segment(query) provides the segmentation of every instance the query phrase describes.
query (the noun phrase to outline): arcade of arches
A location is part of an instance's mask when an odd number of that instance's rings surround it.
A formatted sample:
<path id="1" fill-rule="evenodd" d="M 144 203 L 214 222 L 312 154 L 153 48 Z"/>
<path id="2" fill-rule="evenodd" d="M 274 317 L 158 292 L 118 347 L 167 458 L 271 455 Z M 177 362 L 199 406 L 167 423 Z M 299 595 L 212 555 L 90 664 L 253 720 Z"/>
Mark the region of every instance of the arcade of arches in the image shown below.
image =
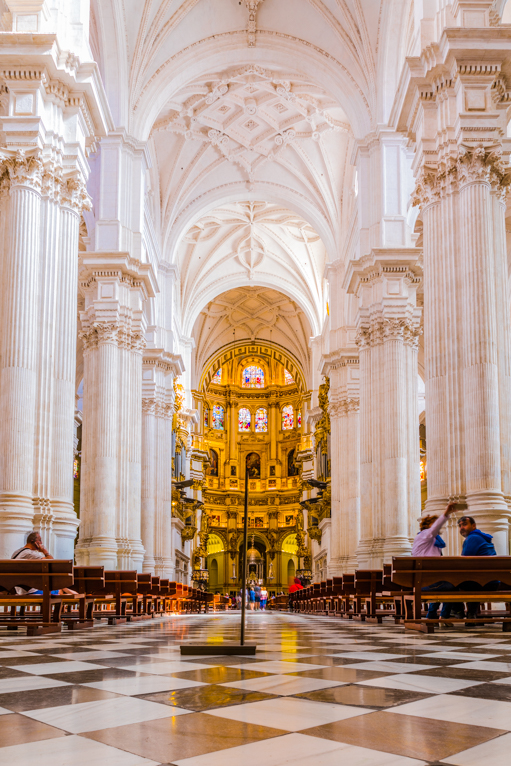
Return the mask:
<path id="1" fill-rule="evenodd" d="M 0 556 L 10 556 L 36 528 L 53 556 L 113 568 L 130 568 L 188 582 L 210 573 L 211 587 L 224 593 L 239 588 L 239 556 L 245 474 L 248 469 L 252 570 L 273 590 L 286 590 L 290 573 L 305 571 L 315 579 L 381 563 L 410 552 L 420 513 L 437 513 L 453 496 L 462 499 L 501 552 L 508 554 L 511 505 L 511 349 L 509 321 L 509 242 L 511 3 L 498 0 L 0 0 L 0 288 Z M 460 552 L 454 517 L 445 531 L 448 552 Z"/>

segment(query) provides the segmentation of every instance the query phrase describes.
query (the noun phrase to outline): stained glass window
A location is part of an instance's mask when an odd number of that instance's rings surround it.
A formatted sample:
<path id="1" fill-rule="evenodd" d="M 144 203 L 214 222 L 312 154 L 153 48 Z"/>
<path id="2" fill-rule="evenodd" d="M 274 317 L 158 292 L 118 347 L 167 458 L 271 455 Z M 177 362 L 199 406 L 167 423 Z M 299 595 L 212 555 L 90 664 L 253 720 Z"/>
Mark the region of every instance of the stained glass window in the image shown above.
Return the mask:
<path id="1" fill-rule="evenodd" d="M 286 368 L 284 371 L 285 385 L 289 385 L 294 383 L 294 378 L 291 374 Z"/>
<path id="2" fill-rule="evenodd" d="M 301 414 L 300 410 L 297 414 L 297 427 L 300 428 L 301 428 L 302 421 Z"/>
<path id="3" fill-rule="evenodd" d="M 224 408 L 219 405 L 214 405 L 212 412 L 212 428 L 219 430 L 224 430 Z"/>
<path id="4" fill-rule="evenodd" d="M 222 368 L 219 368 L 215 373 L 212 378 L 212 383 L 217 384 L 221 384 L 222 382 Z"/>
<path id="5" fill-rule="evenodd" d="M 77 458 L 74 460 L 73 467 L 73 473 L 74 479 L 77 479 L 79 476 L 79 462 Z"/>
<path id="6" fill-rule="evenodd" d="M 204 410 L 204 427 L 207 428 L 209 427 L 209 408 L 206 407 Z"/>
<path id="7" fill-rule="evenodd" d="M 238 415 L 238 425 L 239 431 L 249 431 L 251 427 L 251 414 L 249 408 L 240 408 Z"/>
<path id="8" fill-rule="evenodd" d="M 268 431 L 268 419 L 267 410 L 264 408 L 260 408 L 256 410 L 255 419 L 255 431 L 260 433 Z"/>
<path id="9" fill-rule="evenodd" d="M 282 408 L 282 426 L 283 430 L 288 430 L 294 428 L 294 414 L 293 407 L 291 404 L 286 406 Z"/>
<path id="10" fill-rule="evenodd" d="M 263 388 L 265 384 L 264 379 L 264 371 L 258 366 L 253 365 L 248 367 L 243 371 L 242 380 L 242 386 L 249 388 Z"/>

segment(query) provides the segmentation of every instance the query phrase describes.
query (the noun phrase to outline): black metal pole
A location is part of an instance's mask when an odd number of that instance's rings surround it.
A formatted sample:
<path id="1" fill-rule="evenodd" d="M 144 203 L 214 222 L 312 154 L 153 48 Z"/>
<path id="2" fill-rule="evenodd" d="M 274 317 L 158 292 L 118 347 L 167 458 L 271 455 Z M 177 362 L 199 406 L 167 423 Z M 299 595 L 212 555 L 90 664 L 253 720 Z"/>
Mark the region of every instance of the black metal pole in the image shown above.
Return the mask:
<path id="1" fill-rule="evenodd" d="M 244 511 L 243 545 L 242 552 L 242 570 L 241 574 L 242 584 L 241 622 L 241 638 L 240 643 L 243 647 L 245 640 L 245 623 L 246 601 L 246 582 L 247 574 L 246 570 L 247 564 L 248 521 L 248 467 L 247 465 L 245 475 L 245 488 Z"/>

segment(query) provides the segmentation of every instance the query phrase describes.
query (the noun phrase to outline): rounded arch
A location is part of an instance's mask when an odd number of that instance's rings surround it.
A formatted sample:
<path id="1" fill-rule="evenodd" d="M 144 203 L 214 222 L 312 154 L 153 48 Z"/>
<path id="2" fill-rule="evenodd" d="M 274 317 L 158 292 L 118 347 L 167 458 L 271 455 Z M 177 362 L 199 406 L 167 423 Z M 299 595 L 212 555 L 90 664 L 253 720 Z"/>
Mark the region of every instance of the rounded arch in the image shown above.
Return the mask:
<path id="1" fill-rule="evenodd" d="M 296 575 L 296 569 L 294 560 L 291 557 L 288 561 L 287 570 L 287 576 L 288 582 L 292 582 L 294 579 Z"/>
<path id="2" fill-rule="evenodd" d="M 218 578 L 219 570 L 217 558 L 213 558 L 210 562 L 209 567 L 209 587 L 214 588 L 218 586 Z"/>
<path id="3" fill-rule="evenodd" d="M 273 342 L 262 342 L 254 344 L 235 342 L 226 345 L 208 359 L 204 366 L 197 390 L 206 391 L 214 374 L 219 368 L 235 359 L 237 350 L 241 347 L 249 349 L 248 353 L 260 356 L 273 356 L 278 362 L 286 367 L 295 379 L 295 383 L 301 393 L 305 393 L 307 389 L 305 378 L 300 364 L 296 358 L 287 350 Z"/>

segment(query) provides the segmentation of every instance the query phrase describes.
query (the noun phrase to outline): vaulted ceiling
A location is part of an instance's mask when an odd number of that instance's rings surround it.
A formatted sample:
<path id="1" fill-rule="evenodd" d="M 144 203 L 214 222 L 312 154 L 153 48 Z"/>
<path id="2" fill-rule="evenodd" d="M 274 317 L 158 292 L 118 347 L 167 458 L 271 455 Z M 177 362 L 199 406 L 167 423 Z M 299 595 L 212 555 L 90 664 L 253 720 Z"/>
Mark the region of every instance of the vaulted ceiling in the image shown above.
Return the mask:
<path id="1" fill-rule="evenodd" d="M 184 320 L 183 333 L 189 335 L 196 318 L 203 307 L 229 288 L 250 285 L 278 289 L 296 302 L 307 317 L 309 335 L 320 334 L 326 308 L 323 274 L 327 258 L 324 244 L 312 227 L 301 218 L 284 207 L 268 203 L 245 200 L 218 208 L 197 221 L 187 232 L 178 248 L 178 264 L 181 277 L 181 309 Z M 250 332 L 243 337 L 250 337 Z"/>
<path id="2" fill-rule="evenodd" d="M 307 379 L 310 373 L 310 360 L 309 341 L 311 330 L 308 319 L 297 303 L 277 290 L 251 286 L 232 289 L 218 296 L 206 305 L 196 320 L 192 333 L 195 343 L 195 369 L 198 380 L 208 359 L 229 343 L 245 340 L 252 341 L 268 341 L 278 344 L 292 354 L 299 362 Z"/>

